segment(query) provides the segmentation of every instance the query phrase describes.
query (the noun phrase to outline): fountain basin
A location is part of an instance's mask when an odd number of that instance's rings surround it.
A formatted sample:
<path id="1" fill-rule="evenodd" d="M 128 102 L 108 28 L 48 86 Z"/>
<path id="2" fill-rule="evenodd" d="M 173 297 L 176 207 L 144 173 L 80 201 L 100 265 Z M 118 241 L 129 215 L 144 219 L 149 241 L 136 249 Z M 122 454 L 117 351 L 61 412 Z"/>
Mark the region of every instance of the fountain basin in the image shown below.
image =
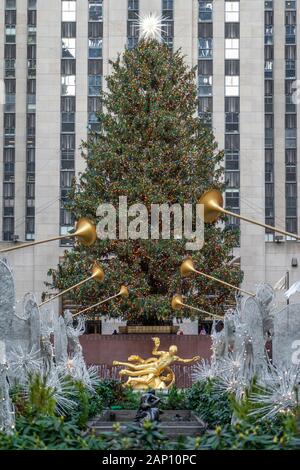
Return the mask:
<path id="1" fill-rule="evenodd" d="M 187 410 L 164 410 L 160 416 L 160 429 L 168 438 L 177 438 L 180 436 L 199 436 L 203 434 L 206 428 L 205 424 L 193 411 Z M 113 427 L 115 423 L 119 423 L 124 430 L 129 425 L 138 424 L 134 422 L 137 411 L 135 410 L 105 410 L 102 414 L 89 421 L 88 426 L 91 432 L 93 432 L 97 435 L 113 432 Z"/>

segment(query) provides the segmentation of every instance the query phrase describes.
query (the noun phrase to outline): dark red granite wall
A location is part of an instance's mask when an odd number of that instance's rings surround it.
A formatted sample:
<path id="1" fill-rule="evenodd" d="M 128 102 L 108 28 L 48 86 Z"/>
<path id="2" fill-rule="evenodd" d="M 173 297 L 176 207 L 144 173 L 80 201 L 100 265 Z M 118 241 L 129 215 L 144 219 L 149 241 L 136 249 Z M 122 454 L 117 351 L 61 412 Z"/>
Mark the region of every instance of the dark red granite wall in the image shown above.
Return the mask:
<path id="1" fill-rule="evenodd" d="M 108 336 L 104 335 L 92 334 L 81 336 L 80 340 L 83 348 L 85 359 L 88 364 L 103 364 L 112 365 L 114 360 L 121 361 L 126 361 L 129 356 L 133 354 L 139 355 L 144 358 L 148 358 L 152 356 L 153 342 L 151 339 L 153 335 L 141 334 L 135 334 Z M 160 350 L 166 350 L 173 344 L 178 347 L 178 355 L 183 358 L 190 358 L 199 354 L 202 358 L 208 359 L 211 355 L 211 340 L 210 336 L 184 335 L 180 336 L 174 335 L 162 334 L 157 336 L 161 339 Z"/>
<path id="2" fill-rule="evenodd" d="M 102 378 L 118 378 L 119 367 L 112 366 L 113 360 L 122 361 L 126 361 L 129 356 L 133 354 L 141 356 L 143 358 L 150 358 L 153 347 L 152 335 L 142 334 L 134 334 L 110 336 L 94 334 L 90 335 L 83 335 L 80 339 L 87 364 L 99 365 L 99 373 Z M 178 355 L 185 359 L 198 355 L 205 359 L 211 358 L 211 340 L 210 336 L 182 335 L 182 336 L 162 334 L 156 336 L 160 337 L 161 341 L 160 350 L 167 350 L 169 346 L 175 344 L 178 348 Z M 191 376 L 193 365 L 183 365 L 178 363 L 172 366 L 176 376 L 176 385 L 179 387 L 190 387 L 192 380 Z"/>

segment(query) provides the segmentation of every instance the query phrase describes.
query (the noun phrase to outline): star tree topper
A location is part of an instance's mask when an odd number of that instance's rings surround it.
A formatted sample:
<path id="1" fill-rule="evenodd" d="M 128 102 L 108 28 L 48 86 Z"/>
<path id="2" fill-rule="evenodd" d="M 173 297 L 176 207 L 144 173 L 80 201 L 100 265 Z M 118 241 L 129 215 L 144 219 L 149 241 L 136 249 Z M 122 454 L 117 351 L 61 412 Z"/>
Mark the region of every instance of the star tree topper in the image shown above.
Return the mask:
<path id="1" fill-rule="evenodd" d="M 164 23 L 165 18 L 157 13 L 147 13 L 149 14 L 144 14 L 138 17 L 138 23 L 140 35 L 141 39 L 151 40 L 152 39 L 160 41 L 161 39 Z"/>

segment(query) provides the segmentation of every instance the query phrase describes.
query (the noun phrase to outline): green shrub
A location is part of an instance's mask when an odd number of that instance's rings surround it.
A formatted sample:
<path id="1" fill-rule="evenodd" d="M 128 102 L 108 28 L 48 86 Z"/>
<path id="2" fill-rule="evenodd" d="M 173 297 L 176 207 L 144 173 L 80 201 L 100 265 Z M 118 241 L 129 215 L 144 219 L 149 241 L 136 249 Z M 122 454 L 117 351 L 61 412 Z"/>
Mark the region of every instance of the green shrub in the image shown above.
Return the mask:
<path id="1" fill-rule="evenodd" d="M 227 393 L 220 393 L 215 391 L 215 384 L 213 380 L 209 380 L 206 382 L 200 381 L 195 383 L 186 393 L 187 407 L 197 413 L 205 423 L 207 423 L 210 428 L 212 428 L 218 425 L 223 425 L 231 423 L 232 409 L 230 398 Z"/>
<path id="2" fill-rule="evenodd" d="M 232 426 L 228 425 L 222 427 L 218 425 L 214 431 L 208 431 L 200 440 L 199 449 L 214 450 L 292 450 L 299 449 L 300 445 L 300 440 L 293 431 L 289 419 L 286 419 L 277 427 L 268 423 L 259 423 L 253 426 L 246 422 L 240 422 Z"/>
<path id="3" fill-rule="evenodd" d="M 120 381 L 109 379 L 101 380 L 99 384 L 95 389 L 95 394 L 102 399 L 101 401 L 104 408 L 108 408 L 114 405 L 118 405 L 123 401 L 124 397 L 124 389 Z"/>
<path id="4" fill-rule="evenodd" d="M 32 413 L 51 416 L 55 416 L 56 405 L 56 401 L 54 397 L 54 389 L 48 386 L 47 385 L 46 377 L 43 377 L 37 374 L 30 377 L 27 404 L 28 404 L 27 411 L 30 413 Z"/>
<path id="5" fill-rule="evenodd" d="M 87 449 L 92 448 L 95 444 L 93 436 L 84 437 L 78 427 L 72 423 L 66 422 L 63 417 L 47 416 L 39 415 L 36 417 L 19 417 L 16 422 L 16 432 L 12 435 L 7 435 L 0 432 L 0 448 L 3 450 L 25 450 L 36 449 L 40 450 L 69 449 Z M 98 448 L 102 448 L 102 441 L 97 442 Z"/>
<path id="6" fill-rule="evenodd" d="M 75 423 L 79 428 L 85 428 L 90 414 L 90 403 L 93 403 L 92 397 L 82 382 L 76 381 L 74 384 L 74 389 L 76 390 L 76 394 L 73 398 L 77 405 L 69 414 L 69 419 Z"/>
<path id="7" fill-rule="evenodd" d="M 161 399 L 161 403 L 160 408 L 163 410 L 174 410 L 187 409 L 187 406 L 186 391 L 182 389 L 179 389 L 175 386 L 169 389 L 167 394 L 157 394 L 159 395 Z"/>
<path id="8" fill-rule="evenodd" d="M 161 431 L 158 425 L 147 421 L 141 426 L 134 425 L 123 428 L 117 423 L 113 432 L 98 437 L 84 433 L 74 423 L 66 422 L 63 417 L 47 416 L 36 416 L 18 417 L 16 424 L 16 432 L 12 435 L 6 435 L 0 432 L 0 449 L 5 450 L 28 450 L 32 449 L 45 450 L 70 450 L 74 449 L 81 450 L 137 450 L 141 449 L 150 450 L 264 450 L 289 450 L 300 449 L 300 437 L 295 418 L 291 416 L 284 416 L 280 422 L 274 423 L 262 422 L 253 426 L 246 421 L 230 425 L 218 426 L 213 430 L 208 431 L 201 437 L 180 438 L 176 441 L 170 441 Z"/>
<path id="9" fill-rule="evenodd" d="M 24 415 L 26 412 L 28 405 L 28 400 L 24 399 L 24 392 L 23 388 L 19 385 L 13 385 L 10 389 L 9 394 L 10 392 L 10 397 L 14 405 L 15 410 L 16 414 Z"/>
<path id="10" fill-rule="evenodd" d="M 191 437 L 187 438 L 181 437 L 176 441 L 170 441 L 161 431 L 158 424 L 146 422 L 141 426 L 131 425 L 125 428 L 116 423 L 114 432 L 97 437 L 86 433 L 87 419 L 98 414 L 104 409 L 118 404 L 127 409 L 138 409 L 142 392 L 135 392 L 131 389 L 122 387 L 121 382 L 110 380 L 102 380 L 93 395 L 81 382 L 67 381 L 68 398 L 74 402 L 74 408 L 69 408 L 68 415 L 64 418 L 55 415 L 57 404 L 52 390 L 41 377 L 31 377 L 28 396 L 26 400 L 20 387 L 14 387 L 10 393 L 17 410 L 16 431 L 13 435 L 0 434 L 0 448 L 21 450 L 30 449 L 45 449 L 123 450 L 127 449 L 166 450 L 262 450 L 300 449 L 300 410 L 288 415 L 282 414 L 272 421 L 262 420 L 258 421 L 250 412 L 259 405 L 251 403 L 248 391 L 241 402 L 236 401 L 230 394 L 217 392 L 216 381 L 197 382 L 189 390 L 180 390 L 175 387 L 165 393 L 157 393 L 162 398 L 161 409 L 190 409 L 197 412 L 210 428 L 203 436 L 195 438 Z"/>
<path id="11" fill-rule="evenodd" d="M 139 408 L 141 396 L 141 394 L 143 393 L 134 391 L 132 388 L 127 387 L 123 389 L 123 395 L 122 400 L 120 403 L 123 409 L 136 410 Z"/>
<path id="12" fill-rule="evenodd" d="M 158 425 L 149 421 L 145 421 L 142 426 L 132 425 L 122 429 L 119 424 L 115 424 L 115 431 L 108 435 L 102 437 L 106 444 L 106 449 L 111 450 L 160 450 L 167 449 L 168 440 L 160 430 Z"/>
<path id="13" fill-rule="evenodd" d="M 100 415 L 105 407 L 104 405 L 102 396 L 97 394 L 98 393 L 92 393 L 94 394 L 89 393 L 88 395 L 89 407 L 89 416 L 87 417 L 91 418 Z"/>

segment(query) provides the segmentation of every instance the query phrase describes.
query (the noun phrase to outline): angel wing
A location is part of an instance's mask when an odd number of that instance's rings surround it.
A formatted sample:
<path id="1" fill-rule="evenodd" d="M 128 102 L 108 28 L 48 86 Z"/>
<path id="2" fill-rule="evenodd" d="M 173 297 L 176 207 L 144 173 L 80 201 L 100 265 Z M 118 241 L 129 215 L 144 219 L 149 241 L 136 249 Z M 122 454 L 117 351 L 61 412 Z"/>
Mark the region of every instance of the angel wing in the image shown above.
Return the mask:
<path id="1" fill-rule="evenodd" d="M 297 292 L 300 293 L 300 281 L 298 281 L 292 285 L 285 293 L 285 297 L 289 299 L 292 295 L 296 294 Z"/>
<path id="2" fill-rule="evenodd" d="M 0 339 L 7 340 L 11 331 L 11 329 L 14 317 L 15 305 L 15 293 L 14 280 L 12 272 L 5 259 L 0 259 Z"/>
<path id="3" fill-rule="evenodd" d="M 295 357 L 296 348 L 295 347 L 298 343 L 300 335 L 300 303 L 294 303 L 296 304 L 289 305 L 278 311 L 274 317 L 274 337 L 272 343 L 272 349 L 273 363 L 276 365 L 285 363 L 288 367 L 292 366 L 294 361 L 298 361 Z"/>
<path id="4" fill-rule="evenodd" d="M 244 329 L 243 336 L 244 334 L 244 342 L 249 340 L 252 345 L 253 354 L 254 362 L 254 366 L 255 370 L 259 369 L 264 362 L 265 350 L 265 341 L 263 333 L 263 322 L 260 305 L 256 299 L 250 297 L 245 300 L 242 310 L 242 321 Z"/>
<path id="5" fill-rule="evenodd" d="M 276 282 L 273 287 L 274 290 L 285 290 L 287 286 L 286 287 L 287 281 L 287 276 L 286 274 Z"/>
<path id="6" fill-rule="evenodd" d="M 39 310 L 35 296 L 31 293 L 26 293 L 23 300 L 23 304 L 24 318 L 28 318 L 30 329 L 30 348 L 38 350 L 40 349 L 41 323 Z"/>

